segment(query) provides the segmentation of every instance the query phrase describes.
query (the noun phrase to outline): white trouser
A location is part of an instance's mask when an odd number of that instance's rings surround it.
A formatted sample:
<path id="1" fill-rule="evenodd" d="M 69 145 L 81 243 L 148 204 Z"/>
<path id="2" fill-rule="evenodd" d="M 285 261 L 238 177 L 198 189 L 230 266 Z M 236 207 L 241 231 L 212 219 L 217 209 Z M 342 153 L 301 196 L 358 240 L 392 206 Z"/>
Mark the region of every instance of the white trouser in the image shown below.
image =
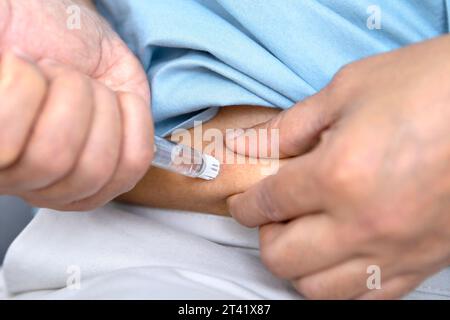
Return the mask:
<path id="1" fill-rule="evenodd" d="M 273 299 L 296 299 L 300 298 L 286 281 L 280 280 L 271 275 L 262 264 L 259 258 L 257 230 L 244 228 L 231 219 L 212 215 L 127 206 L 109 205 L 94 211 L 83 213 L 58 213 L 48 210 L 41 210 L 24 232 L 18 237 L 9 250 L 4 265 L 5 280 L 9 293 L 15 298 L 27 298 L 62 299 L 69 298 L 98 299 L 107 298 L 130 299 Z M 450 298 L 450 268 L 431 278 L 407 298 Z"/>

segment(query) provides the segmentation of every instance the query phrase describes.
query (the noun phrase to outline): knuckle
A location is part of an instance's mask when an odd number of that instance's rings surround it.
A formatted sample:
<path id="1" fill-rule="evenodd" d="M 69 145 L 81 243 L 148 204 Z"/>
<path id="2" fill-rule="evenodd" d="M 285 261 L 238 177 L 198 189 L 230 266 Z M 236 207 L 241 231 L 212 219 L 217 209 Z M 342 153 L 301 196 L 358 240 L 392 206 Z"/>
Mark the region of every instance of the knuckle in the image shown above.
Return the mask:
<path id="1" fill-rule="evenodd" d="M 329 91 L 335 98 L 340 96 L 345 97 L 350 93 L 357 84 L 355 77 L 356 69 L 355 64 L 347 64 L 340 69 L 334 76 L 331 81 L 328 85 L 327 88 Z"/>
<path id="2" fill-rule="evenodd" d="M 403 221 L 412 221 L 412 219 L 405 218 L 403 212 L 399 209 L 389 205 L 385 205 L 377 208 L 372 208 L 359 216 L 357 220 L 358 229 L 363 237 L 370 242 L 376 240 L 388 241 L 393 240 L 398 242 L 402 242 L 408 240 L 410 235 L 414 228 L 413 226 L 414 222 L 408 224 Z"/>
<path id="3" fill-rule="evenodd" d="M 382 237 L 385 233 L 386 229 L 382 227 L 379 221 L 380 217 L 372 214 L 368 212 L 364 212 L 358 216 L 358 218 L 356 222 L 358 235 L 363 242 L 365 241 L 372 242 L 372 241 Z"/>
<path id="4" fill-rule="evenodd" d="M 345 165 L 347 160 L 340 156 L 339 159 L 335 158 L 332 161 L 330 157 L 321 162 L 319 173 L 319 181 L 324 185 L 328 187 L 333 190 L 338 189 L 340 190 L 343 186 L 349 182 L 350 176 L 350 168 Z"/>
<path id="5" fill-rule="evenodd" d="M 365 157 L 360 155 L 358 151 L 345 151 L 345 147 L 340 149 L 337 155 L 331 155 L 324 159 L 320 165 L 319 176 L 319 181 L 324 187 L 334 191 L 350 194 L 356 194 L 364 191 L 364 187 L 361 187 L 361 181 L 371 181 L 372 173 L 372 169 L 365 159 Z"/>
<path id="6" fill-rule="evenodd" d="M 335 85 L 345 85 L 353 76 L 355 72 L 355 69 L 354 64 L 347 64 L 340 68 L 333 78 L 332 81 Z"/>

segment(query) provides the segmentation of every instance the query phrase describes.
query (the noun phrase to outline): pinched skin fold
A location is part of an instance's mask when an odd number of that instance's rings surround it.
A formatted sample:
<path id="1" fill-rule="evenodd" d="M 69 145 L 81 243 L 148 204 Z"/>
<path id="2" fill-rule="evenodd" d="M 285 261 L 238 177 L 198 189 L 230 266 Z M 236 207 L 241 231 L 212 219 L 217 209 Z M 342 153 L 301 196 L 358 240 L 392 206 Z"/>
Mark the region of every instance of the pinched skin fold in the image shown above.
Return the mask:
<path id="1" fill-rule="evenodd" d="M 193 137 L 190 143 L 184 139 L 180 141 L 191 146 L 202 144 L 208 152 L 221 161 L 221 171 L 219 177 L 212 181 L 207 181 L 189 178 L 152 167 L 138 185 L 131 192 L 120 197 L 119 201 L 145 206 L 201 212 L 223 215 L 228 215 L 226 201 L 229 196 L 242 192 L 266 177 L 266 172 L 270 164 L 266 161 L 249 161 L 241 156 L 235 155 L 241 158 L 233 163 L 224 163 L 224 155 L 211 148 L 211 140 L 194 141 L 194 128 L 189 131 Z M 217 116 L 209 122 L 202 124 L 202 132 L 212 129 L 220 130 L 225 135 L 227 129 L 247 128 L 266 121 L 270 119 L 281 111 L 269 108 L 246 106 L 223 107 Z M 280 165 L 290 160 L 280 160 Z M 172 139 L 178 139 L 175 135 Z M 226 150 L 225 146 L 220 150 Z"/>

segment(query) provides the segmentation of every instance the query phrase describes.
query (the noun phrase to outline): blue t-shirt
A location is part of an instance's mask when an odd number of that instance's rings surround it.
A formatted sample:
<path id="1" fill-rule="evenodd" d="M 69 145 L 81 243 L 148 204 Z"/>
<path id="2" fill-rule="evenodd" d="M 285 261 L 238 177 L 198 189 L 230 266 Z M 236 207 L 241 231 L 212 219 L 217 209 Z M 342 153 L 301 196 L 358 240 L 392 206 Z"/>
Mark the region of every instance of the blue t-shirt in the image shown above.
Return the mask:
<path id="1" fill-rule="evenodd" d="M 97 6 L 139 58 L 148 74 L 152 90 L 152 106 L 158 134 L 164 134 L 170 128 L 191 118 L 198 112 L 207 108 L 241 104 L 286 108 L 323 88 L 343 65 L 361 58 L 394 49 L 449 32 L 450 0 L 213 0 L 97 0 Z"/>

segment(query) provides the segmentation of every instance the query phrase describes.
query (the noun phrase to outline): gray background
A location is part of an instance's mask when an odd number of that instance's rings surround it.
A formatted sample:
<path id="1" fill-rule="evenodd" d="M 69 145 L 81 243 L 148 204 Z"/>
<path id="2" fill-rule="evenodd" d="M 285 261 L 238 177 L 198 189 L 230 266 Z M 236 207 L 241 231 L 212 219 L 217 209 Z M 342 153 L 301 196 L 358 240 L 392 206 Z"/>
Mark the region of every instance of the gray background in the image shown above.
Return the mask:
<path id="1" fill-rule="evenodd" d="M 8 247 L 13 240 L 28 223 L 32 217 L 32 211 L 30 207 L 22 201 L 18 199 L 11 197 L 4 196 L 0 196 L 0 265 L 1 265 L 5 254 Z"/>

